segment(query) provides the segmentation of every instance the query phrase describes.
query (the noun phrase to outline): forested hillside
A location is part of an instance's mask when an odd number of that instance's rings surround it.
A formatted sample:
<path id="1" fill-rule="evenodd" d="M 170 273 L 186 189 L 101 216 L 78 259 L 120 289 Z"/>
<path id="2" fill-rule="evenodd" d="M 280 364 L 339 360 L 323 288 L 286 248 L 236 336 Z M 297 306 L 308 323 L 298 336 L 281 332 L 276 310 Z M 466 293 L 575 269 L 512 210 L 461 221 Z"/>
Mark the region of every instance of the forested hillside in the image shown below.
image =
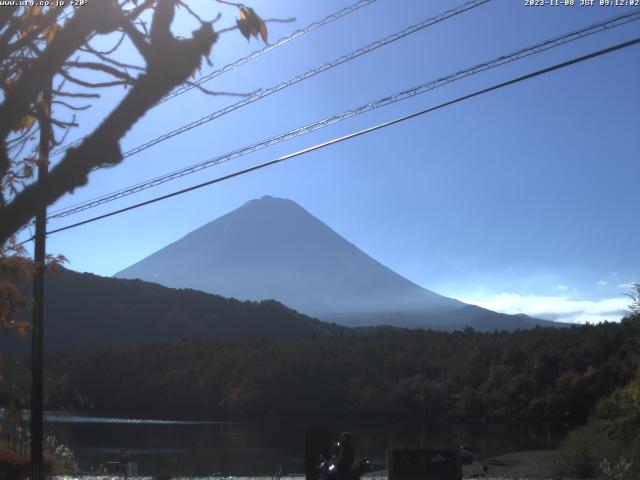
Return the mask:
<path id="1" fill-rule="evenodd" d="M 257 302 L 241 301 L 189 289 L 171 289 L 154 283 L 105 277 L 62 269 L 55 277 L 46 282 L 45 295 L 45 349 L 50 351 L 142 345 L 185 338 L 224 338 L 244 335 L 290 337 L 333 334 L 346 329 L 313 319 L 272 300 Z M 28 350 L 30 342 L 20 340 L 14 335 L 0 335 L 0 351 Z"/>
<path id="2" fill-rule="evenodd" d="M 553 419 L 583 421 L 596 402 L 629 382 L 634 373 L 635 338 L 634 321 L 631 317 L 622 322 L 562 329 L 544 328 L 513 332 L 479 333 L 470 329 L 460 332 L 447 332 L 379 329 L 366 336 L 311 337 L 294 339 L 242 338 L 222 340 L 187 340 L 138 348 L 114 349 L 72 354 L 52 354 L 47 357 L 47 408 L 133 416 L 176 418 L 219 418 L 265 416 L 356 415 L 361 417 L 387 415 L 439 418 L 443 416 L 470 419 Z M 22 360 L 17 367 L 13 361 L 5 379 L 13 378 L 13 395 L 24 399 L 28 383 Z M 7 404 L 9 393 L 4 390 L 2 401 Z"/>

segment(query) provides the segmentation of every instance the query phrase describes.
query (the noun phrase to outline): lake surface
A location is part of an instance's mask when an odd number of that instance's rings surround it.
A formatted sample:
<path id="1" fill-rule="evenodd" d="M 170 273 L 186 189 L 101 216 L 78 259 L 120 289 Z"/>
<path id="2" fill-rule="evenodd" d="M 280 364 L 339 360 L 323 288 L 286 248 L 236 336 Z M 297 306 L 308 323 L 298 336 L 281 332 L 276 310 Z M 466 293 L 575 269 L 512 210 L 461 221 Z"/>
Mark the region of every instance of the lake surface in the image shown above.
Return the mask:
<path id="1" fill-rule="evenodd" d="M 139 474 L 144 476 L 165 475 L 192 477 L 261 476 L 272 477 L 281 467 L 284 474 L 300 473 L 304 472 L 304 441 L 306 427 L 330 427 L 335 440 L 344 429 L 352 432 L 356 457 L 367 455 L 375 465 L 384 466 L 387 448 L 441 448 L 463 444 L 472 445 L 477 458 L 486 458 L 517 451 L 551 449 L 557 448 L 568 428 L 557 424 L 533 424 L 511 423 L 495 424 L 479 423 L 457 424 L 412 422 L 354 421 L 330 422 L 326 421 L 212 422 L 180 422 L 90 417 L 50 417 L 46 425 L 46 435 L 51 433 L 73 450 L 81 468 L 86 471 L 111 461 L 118 461 L 122 447 L 128 449 L 132 461 L 137 462 Z"/>

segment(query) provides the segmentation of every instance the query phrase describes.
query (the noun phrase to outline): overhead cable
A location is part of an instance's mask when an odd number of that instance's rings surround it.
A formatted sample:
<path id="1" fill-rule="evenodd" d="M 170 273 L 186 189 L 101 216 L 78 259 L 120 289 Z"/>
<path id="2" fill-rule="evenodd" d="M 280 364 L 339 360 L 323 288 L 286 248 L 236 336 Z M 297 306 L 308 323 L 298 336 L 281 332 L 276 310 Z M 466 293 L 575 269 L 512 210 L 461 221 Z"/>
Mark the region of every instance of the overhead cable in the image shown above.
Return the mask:
<path id="1" fill-rule="evenodd" d="M 560 46 L 584 37 L 620 26 L 635 20 L 640 20 L 640 10 L 622 14 L 609 19 L 535 44 L 495 58 L 465 69 L 413 87 L 325 118 L 287 132 L 254 143 L 192 165 L 83 202 L 50 212 L 49 219 L 61 218 L 134 194 L 179 178 L 246 155 L 265 148 L 320 129 L 347 119 L 415 96 L 478 73 Z"/>
<path id="2" fill-rule="evenodd" d="M 361 0 L 337 12 L 331 14 L 321 20 L 313 22 L 303 29 L 296 30 L 287 36 L 281 38 L 272 44 L 270 44 L 252 53 L 199 78 L 190 84 L 185 84 L 175 89 L 160 100 L 159 104 L 176 97 L 223 74 L 251 61 L 260 56 L 287 43 L 292 40 L 312 31 L 324 26 L 361 8 L 369 5 L 378 0 Z"/>
<path id="3" fill-rule="evenodd" d="M 628 47 L 640 43 L 640 37 L 603 49 L 548 67 L 512 79 L 474 92 L 434 106 L 343 136 L 277 158 L 257 165 L 164 195 L 116 210 L 47 232 L 49 234 L 61 232 L 132 210 L 208 186 L 280 163 L 329 146 L 367 134 L 426 114 L 467 100 L 529 79 L 533 78 Z M 19 243 L 23 244 L 33 239 L 32 238 Z"/>
<path id="4" fill-rule="evenodd" d="M 378 40 L 329 62 L 313 68 L 269 88 L 262 89 L 239 101 L 180 127 L 165 133 L 131 149 L 123 153 L 123 159 L 132 156 L 162 142 L 210 122 L 238 109 L 246 106 L 300 82 L 308 79 L 344 63 L 352 60 L 433 25 L 489 2 L 490 0 L 472 0 L 454 8 Z M 92 171 L 98 170 L 103 167 L 95 167 Z"/>
<path id="5" fill-rule="evenodd" d="M 346 7 L 327 16 L 320 20 L 316 21 L 301 29 L 297 29 L 288 35 L 279 39 L 273 43 L 266 46 L 232 62 L 212 72 L 201 77 L 187 85 L 178 87 L 166 95 L 159 101 L 152 108 L 180 95 L 221 75 L 227 72 L 235 69 L 293 40 L 339 19 L 377 1 L 378 0 L 360 0 L 355 3 Z M 62 153 L 67 149 L 79 145 L 85 139 L 83 137 L 61 147 L 52 152 L 52 156 Z"/>

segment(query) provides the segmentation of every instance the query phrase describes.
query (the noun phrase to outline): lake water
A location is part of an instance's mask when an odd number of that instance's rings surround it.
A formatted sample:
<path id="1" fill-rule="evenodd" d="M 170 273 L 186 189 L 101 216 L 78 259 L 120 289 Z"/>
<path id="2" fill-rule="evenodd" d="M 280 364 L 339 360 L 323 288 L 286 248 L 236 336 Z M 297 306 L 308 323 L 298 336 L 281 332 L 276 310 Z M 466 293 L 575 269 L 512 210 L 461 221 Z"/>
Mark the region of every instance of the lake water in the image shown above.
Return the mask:
<path id="1" fill-rule="evenodd" d="M 50 417 L 45 429 L 73 450 L 81 468 L 86 471 L 99 465 L 119 460 L 121 448 L 128 449 L 131 460 L 137 463 L 139 475 L 166 475 L 192 477 L 261 476 L 272 477 L 281 467 L 284 474 L 295 474 L 304 472 L 304 441 L 306 427 L 326 427 L 331 429 L 333 438 L 337 439 L 341 430 L 352 431 L 355 456 L 368 456 L 375 465 L 384 466 L 387 448 L 441 448 L 463 444 L 472 445 L 477 458 L 487 458 L 516 451 L 552 449 L 558 446 L 568 429 L 564 426 L 553 424 L 540 425 L 517 423 L 490 424 L 482 423 L 459 424 L 406 422 L 315 421 L 223 422 L 176 422 L 87 417 Z"/>

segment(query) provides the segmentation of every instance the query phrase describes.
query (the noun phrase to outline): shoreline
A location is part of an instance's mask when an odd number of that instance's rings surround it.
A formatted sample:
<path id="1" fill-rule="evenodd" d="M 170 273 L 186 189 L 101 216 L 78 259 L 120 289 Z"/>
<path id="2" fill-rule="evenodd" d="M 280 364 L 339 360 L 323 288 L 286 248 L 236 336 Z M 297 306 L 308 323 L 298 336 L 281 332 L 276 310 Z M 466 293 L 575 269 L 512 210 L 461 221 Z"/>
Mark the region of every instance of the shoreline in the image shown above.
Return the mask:
<path id="1" fill-rule="evenodd" d="M 463 479 L 484 478 L 488 480 L 550 480 L 555 478 L 552 465 L 554 450 L 528 450 L 497 456 L 469 465 L 463 465 Z M 215 480 L 273 480 L 277 477 L 270 475 L 259 476 L 205 476 L 183 477 L 166 477 L 171 479 L 200 480 L 210 479 Z M 79 474 L 75 475 L 63 475 L 54 475 L 53 480 L 112 480 L 114 475 Z M 386 470 L 379 470 L 363 475 L 362 480 L 387 480 Z M 299 480 L 304 479 L 304 474 L 290 474 L 281 476 L 279 480 Z M 129 480 L 141 479 L 150 480 L 154 477 L 142 476 L 131 476 Z M 486 476 L 482 477 L 482 466 L 487 466 Z"/>
<path id="2" fill-rule="evenodd" d="M 469 465 L 463 466 L 463 478 L 482 478 L 482 467 L 487 466 L 486 478 L 497 479 L 524 479 L 531 480 L 556 478 L 553 471 L 553 458 L 554 450 L 531 450 L 529 451 L 523 451 L 497 456 Z"/>

